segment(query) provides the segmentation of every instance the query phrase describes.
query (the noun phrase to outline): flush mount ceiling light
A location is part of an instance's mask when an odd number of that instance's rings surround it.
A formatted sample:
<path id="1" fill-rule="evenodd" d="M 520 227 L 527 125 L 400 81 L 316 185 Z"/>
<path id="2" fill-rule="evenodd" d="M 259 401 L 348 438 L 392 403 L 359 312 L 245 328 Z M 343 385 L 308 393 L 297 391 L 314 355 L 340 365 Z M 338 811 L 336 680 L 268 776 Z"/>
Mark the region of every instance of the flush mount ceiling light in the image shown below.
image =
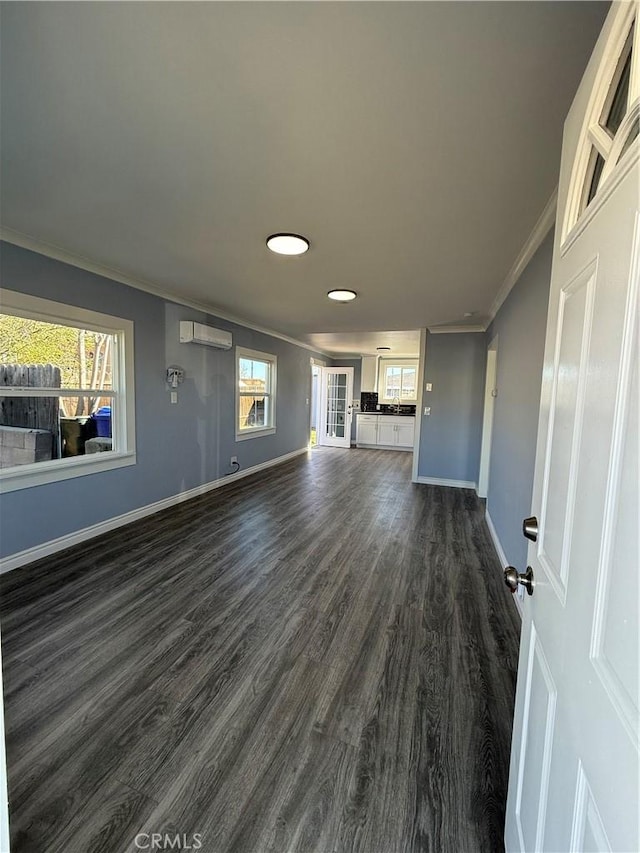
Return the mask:
<path id="1" fill-rule="evenodd" d="M 329 299 L 340 302 L 349 302 L 355 299 L 357 296 L 356 292 L 352 290 L 340 289 L 336 289 L 328 292 L 327 295 Z"/>
<path id="2" fill-rule="evenodd" d="M 310 244 L 305 237 L 291 233 L 277 233 L 268 237 L 266 241 L 267 247 L 275 253 L 292 256 L 305 254 L 308 251 Z"/>

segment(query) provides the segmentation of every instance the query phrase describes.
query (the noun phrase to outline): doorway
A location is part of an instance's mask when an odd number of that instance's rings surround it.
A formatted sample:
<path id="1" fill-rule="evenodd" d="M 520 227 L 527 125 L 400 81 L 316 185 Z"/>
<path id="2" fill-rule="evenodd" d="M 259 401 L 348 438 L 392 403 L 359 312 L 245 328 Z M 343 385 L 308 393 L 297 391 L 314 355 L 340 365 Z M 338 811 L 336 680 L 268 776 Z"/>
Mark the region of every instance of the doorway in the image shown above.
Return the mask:
<path id="1" fill-rule="evenodd" d="M 491 449 L 495 402 L 497 395 L 497 369 L 498 337 L 496 336 L 489 345 L 487 353 L 487 362 L 485 386 L 483 427 L 482 436 L 481 455 L 478 484 L 478 497 L 487 498 L 488 494 L 490 465 Z"/>
<path id="2" fill-rule="evenodd" d="M 311 385 L 310 408 L 310 434 L 309 447 L 313 448 L 318 446 L 319 419 L 320 405 L 321 371 L 323 366 L 311 358 Z"/>

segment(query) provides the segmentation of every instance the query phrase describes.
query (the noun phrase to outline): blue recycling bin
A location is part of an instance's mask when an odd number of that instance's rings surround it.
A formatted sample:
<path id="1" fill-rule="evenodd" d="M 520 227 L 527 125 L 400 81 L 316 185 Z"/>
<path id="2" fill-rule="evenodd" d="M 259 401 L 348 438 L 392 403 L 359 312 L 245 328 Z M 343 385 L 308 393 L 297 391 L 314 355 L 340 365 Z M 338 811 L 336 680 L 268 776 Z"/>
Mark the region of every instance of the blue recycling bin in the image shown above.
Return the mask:
<path id="1" fill-rule="evenodd" d="M 93 416 L 96 423 L 98 437 L 111 437 L 112 433 L 111 424 L 111 406 L 104 406 L 99 408 Z"/>

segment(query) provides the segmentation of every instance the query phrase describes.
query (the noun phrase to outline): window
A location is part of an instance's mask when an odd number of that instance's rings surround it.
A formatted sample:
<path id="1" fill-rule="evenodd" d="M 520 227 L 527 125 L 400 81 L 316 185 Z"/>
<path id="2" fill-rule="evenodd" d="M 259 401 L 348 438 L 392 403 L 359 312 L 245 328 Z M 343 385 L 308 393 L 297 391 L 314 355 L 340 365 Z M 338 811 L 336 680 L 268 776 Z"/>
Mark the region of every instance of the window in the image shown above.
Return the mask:
<path id="1" fill-rule="evenodd" d="M 275 428 L 276 379 L 277 356 L 236 347 L 236 441 L 260 435 L 274 434 Z"/>
<path id="2" fill-rule="evenodd" d="M 604 151 L 600 150 L 597 144 L 593 144 L 583 190 L 582 211 L 589 205 L 597 193 L 606 164 L 605 156 L 609 155 L 613 142 L 627 112 L 629 98 L 634 26 L 632 27 L 619 60 L 617 69 L 613 79 L 610 84 L 608 93 L 597 124 L 598 128 L 604 130 L 605 136 L 596 136 L 596 143 L 599 139 L 601 149 L 604 141 Z M 628 147 L 635 137 L 630 134 L 625 146 Z"/>
<path id="3" fill-rule="evenodd" d="M 634 44 L 637 38 L 638 28 L 633 20 L 634 8 L 632 3 L 621 11 L 616 34 L 612 41 L 611 53 L 605 56 L 595 90 L 597 94 L 587 115 L 574 166 L 574 175 L 565 219 L 564 236 L 588 210 L 598 206 L 591 203 L 599 196 L 601 187 L 608 183 L 618 164 L 625 156 L 640 134 L 640 78 L 633 74 L 634 54 L 638 49 Z"/>
<path id="4" fill-rule="evenodd" d="M 417 360 L 391 361 L 382 359 L 380 363 L 379 384 L 379 399 L 383 402 L 417 402 Z"/>
<path id="5" fill-rule="evenodd" d="M 133 378 L 133 322 L 26 295 L 2 290 L 0 313 L 0 481 L 3 491 L 10 491 L 135 463 L 134 385 Z"/>

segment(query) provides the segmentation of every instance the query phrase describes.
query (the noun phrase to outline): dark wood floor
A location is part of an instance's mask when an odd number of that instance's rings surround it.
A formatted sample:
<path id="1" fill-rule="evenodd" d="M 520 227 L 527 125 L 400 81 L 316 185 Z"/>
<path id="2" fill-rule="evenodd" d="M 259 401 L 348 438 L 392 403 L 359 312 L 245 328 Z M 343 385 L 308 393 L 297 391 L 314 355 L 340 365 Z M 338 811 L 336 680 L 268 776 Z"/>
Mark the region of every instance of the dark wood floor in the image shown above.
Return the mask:
<path id="1" fill-rule="evenodd" d="M 81 853 L 134 851 L 137 832 L 200 835 L 204 853 L 364 852 L 494 853 L 501 850 L 518 642 L 518 619 L 485 527 L 481 505 L 473 492 L 410 483 L 411 454 L 383 451 L 322 449 L 266 472 L 0 578 L 11 821 L 14 853 Z"/>

